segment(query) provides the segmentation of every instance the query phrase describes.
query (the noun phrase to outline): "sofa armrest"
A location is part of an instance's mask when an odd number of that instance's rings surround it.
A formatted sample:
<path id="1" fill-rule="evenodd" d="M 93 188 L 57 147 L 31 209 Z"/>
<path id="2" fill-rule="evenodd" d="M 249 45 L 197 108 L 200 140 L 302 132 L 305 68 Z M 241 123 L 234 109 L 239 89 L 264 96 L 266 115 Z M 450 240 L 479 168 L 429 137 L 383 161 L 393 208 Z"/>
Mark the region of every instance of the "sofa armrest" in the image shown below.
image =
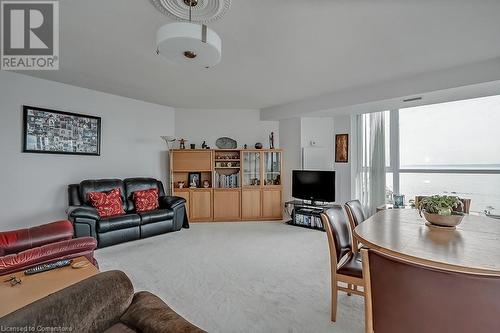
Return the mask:
<path id="1" fill-rule="evenodd" d="M 178 231 L 183 228 L 189 228 L 189 224 L 187 216 L 186 205 L 185 206 L 186 201 L 184 198 L 176 196 L 163 196 L 159 198 L 160 208 L 163 209 L 169 209 L 173 210 L 174 215 L 173 219 L 174 225 L 174 230 Z"/>
<path id="2" fill-rule="evenodd" d="M 159 298 L 149 292 L 143 291 L 135 294 L 131 304 L 120 319 L 124 324 L 141 332 L 173 332 L 196 333 L 206 332 L 189 322 L 174 311 L 165 303 Z"/>
<path id="3" fill-rule="evenodd" d="M 68 217 L 72 220 L 79 217 L 82 218 L 88 218 L 96 220 L 100 220 L 100 217 L 97 211 L 98 210 L 93 207 L 89 206 L 71 206 L 67 209 Z"/>
<path id="4" fill-rule="evenodd" d="M 118 322 L 120 317 L 129 306 L 133 296 L 133 287 L 131 282 L 123 272 L 117 271 L 107 271 L 90 277 L 51 294 L 10 313 L 0 319 L 1 325 L 6 328 L 13 327 L 70 328 L 72 330 L 55 330 L 46 329 L 42 331 L 79 332 L 102 332 Z M 23 284 L 22 287 L 29 288 Z"/>
<path id="5" fill-rule="evenodd" d="M 175 196 L 161 196 L 163 197 L 159 197 L 159 204 L 160 208 L 165 209 L 173 209 L 180 205 L 186 204 L 186 200 L 184 198 Z"/>
<path id="6" fill-rule="evenodd" d="M 97 246 L 97 241 L 91 237 L 84 237 L 86 238 L 71 239 L 44 245 L 42 246 L 29 249 L 16 254 L 7 255 L 0 258 L 0 275 L 8 274 L 14 272 L 24 270 L 33 266 L 50 262 L 57 260 L 74 258 L 82 256 L 86 256 L 92 263 L 96 263 L 92 253 Z"/>
<path id="7" fill-rule="evenodd" d="M 17 253 L 29 249 L 60 241 L 67 240 L 73 238 L 73 226 L 69 220 L 62 220 L 25 229 L 21 229 L 12 231 L 0 232 L 0 256 Z"/>

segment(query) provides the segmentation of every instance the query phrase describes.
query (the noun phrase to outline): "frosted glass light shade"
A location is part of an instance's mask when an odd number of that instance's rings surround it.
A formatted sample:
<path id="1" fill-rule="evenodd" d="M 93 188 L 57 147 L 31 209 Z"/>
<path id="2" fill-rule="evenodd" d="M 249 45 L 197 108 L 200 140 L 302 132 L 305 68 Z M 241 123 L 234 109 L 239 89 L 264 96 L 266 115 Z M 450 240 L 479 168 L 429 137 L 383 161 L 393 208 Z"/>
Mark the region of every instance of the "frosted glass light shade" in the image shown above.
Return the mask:
<path id="1" fill-rule="evenodd" d="M 204 67 L 212 67 L 221 61 L 221 55 L 222 43 L 220 38 L 216 32 L 205 26 L 193 23 L 184 22 L 165 24 L 157 32 L 156 41 L 157 49 L 160 55 L 172 62 L 177 64 Z M 204 28 L 206 29 L 204 34 Z"/>

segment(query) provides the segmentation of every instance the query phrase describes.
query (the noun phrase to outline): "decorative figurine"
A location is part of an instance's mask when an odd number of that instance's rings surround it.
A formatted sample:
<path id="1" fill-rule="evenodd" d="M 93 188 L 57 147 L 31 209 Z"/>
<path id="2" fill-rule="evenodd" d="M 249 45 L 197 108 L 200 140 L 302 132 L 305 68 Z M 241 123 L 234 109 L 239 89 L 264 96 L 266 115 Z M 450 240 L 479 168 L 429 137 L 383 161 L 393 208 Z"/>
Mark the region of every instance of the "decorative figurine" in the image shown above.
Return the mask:
<path id="1" fill-rule="evenodd" d="M 259 142 L 255 144 L 255 148 L 258 149 L 262 149 L 263 147 L 262 143 Z"/>
<path id="2" fill-rule="evenodd" d="M 208 145 L 207 147 L 206 141 L 203 141 L 201 146 L 203 150 L 204 149 L 207 149 Z"/>
<path id="3" fill-rule="evenodd" d="M 247 144 L 244 144 L 244 149 L 246 150 L 248 148 Z"/>
<path id="4" fill-rule="evenodd" d="M 179 140 L 178 138 L 179 144 L 179 149 L 185 149 L 185 145 L 187 141 L 188 140 L 183 139 L 185 138 L 180 138 Z"/>
<path id="5" fill-rule="evenodd" d="M 203 183 L 203 187 L 205 188 L 209 188 L 210 186 L 210 182 L 208 180 L 204 180 Z"/>
<path id="6" fill-rule="evenodd" d="M 180 189 L 184 188 L 185 184 L 185 182 L 183 181 L 178 181 L 178 182 L 177 184 L 179 189 Z"/>
<path id="7" fill-rule="evenodd" d="M 269 137 L 269 143 L 270 149 L 274 149 L 275 148 L 274 145 L 274 132 L 271 132 L 270 136 Z"/>

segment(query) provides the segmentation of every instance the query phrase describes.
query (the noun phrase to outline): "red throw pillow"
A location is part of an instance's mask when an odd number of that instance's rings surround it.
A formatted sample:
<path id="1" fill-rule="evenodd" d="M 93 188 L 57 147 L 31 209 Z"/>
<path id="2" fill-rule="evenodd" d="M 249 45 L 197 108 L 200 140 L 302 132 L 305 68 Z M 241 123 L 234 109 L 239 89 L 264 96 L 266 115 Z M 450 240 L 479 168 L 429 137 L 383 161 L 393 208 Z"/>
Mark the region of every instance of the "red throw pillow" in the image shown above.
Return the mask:
<path id="1" fill-rule="evenodd" d="M 117 215 L 121 215 L 125 213 L 123 207 L 123 202 L 121 198 L 121 192 L 119 187 L 108 192 L 92 192 L 88 193 L 88 198 L 92 206 L 96 208 L 100 217 L 107 217 Z"/>
<path id="2" fill-rule="evenodd" d="M 158 189 L 154 188 L 154 189 L 143 190 L 134 192 L 133 197 L 135 208 L 137 212 L 143 212 L 153 210 L 159 208 L 158 199 Z"/>

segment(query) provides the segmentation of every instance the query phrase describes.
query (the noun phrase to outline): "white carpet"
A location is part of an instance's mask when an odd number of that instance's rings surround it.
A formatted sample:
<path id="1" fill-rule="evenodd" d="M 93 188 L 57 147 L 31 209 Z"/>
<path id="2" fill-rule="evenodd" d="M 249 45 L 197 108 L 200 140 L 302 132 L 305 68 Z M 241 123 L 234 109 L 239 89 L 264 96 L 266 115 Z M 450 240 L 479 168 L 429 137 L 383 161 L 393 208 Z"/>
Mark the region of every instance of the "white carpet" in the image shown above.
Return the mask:
<path id="1" fill-rule="evenodd" d="M 102 271 L 114 269 L 123 270 L 132 279 L 136 291 L 147 290 L 156 294 L 180 314 L 193 323 L 210 332 L 312 332 L 363 332 L 364 326 L 363 298 L 355 295 L 350 297 L 343 293 L 339 295 L 337 323 L 330 322 L 330 291 L 329 258 L 326 233 L 295 227 L 276 222 L 237 222 L 233 223 L 193 223 L 189 229 L 97 250 L 96 255 Z"/>

